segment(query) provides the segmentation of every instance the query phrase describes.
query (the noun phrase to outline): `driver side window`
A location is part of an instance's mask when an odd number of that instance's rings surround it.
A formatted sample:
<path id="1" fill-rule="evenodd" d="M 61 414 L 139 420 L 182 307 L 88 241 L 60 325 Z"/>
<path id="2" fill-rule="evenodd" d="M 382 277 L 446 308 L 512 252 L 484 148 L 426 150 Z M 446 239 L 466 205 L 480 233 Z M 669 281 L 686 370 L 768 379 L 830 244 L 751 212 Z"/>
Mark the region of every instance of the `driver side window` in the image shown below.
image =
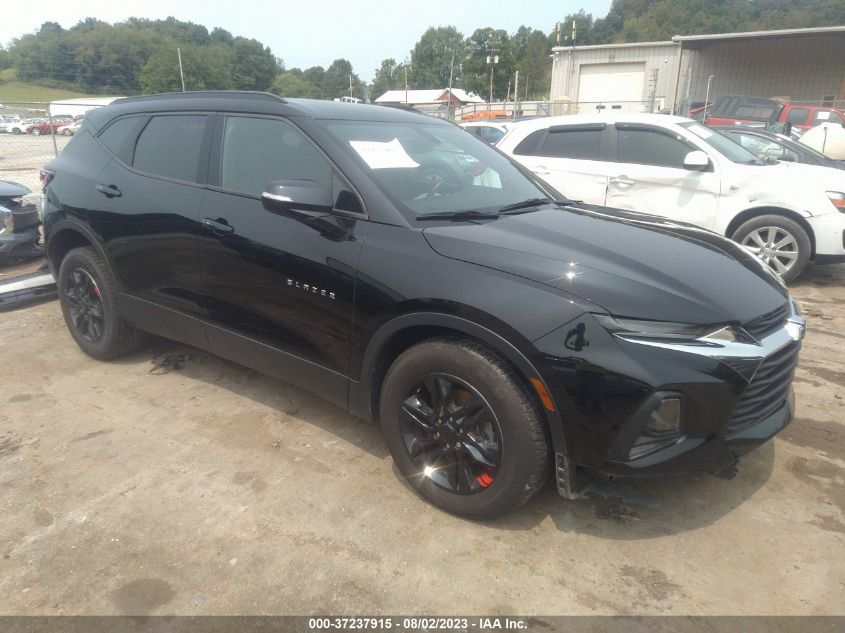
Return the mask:
<path id="1" fill-rule="evenodd" d="M 301 132 L 288 123 L 278 119 L 238 116 L 228 116 L 225 123 L 221 162 L 220 184 L 224 189 L 253 195 L 260 196 L 268 182 L 276 180 L 309 180 L 328 188 L 332 187 L 332 167 Z"/>

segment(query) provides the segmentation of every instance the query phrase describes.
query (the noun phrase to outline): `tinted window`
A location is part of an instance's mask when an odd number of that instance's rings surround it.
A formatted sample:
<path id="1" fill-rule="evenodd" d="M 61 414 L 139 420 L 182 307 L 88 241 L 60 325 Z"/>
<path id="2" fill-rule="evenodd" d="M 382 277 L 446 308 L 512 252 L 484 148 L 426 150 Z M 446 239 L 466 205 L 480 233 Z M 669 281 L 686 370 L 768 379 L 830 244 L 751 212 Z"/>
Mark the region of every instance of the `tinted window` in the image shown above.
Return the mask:
<path id="1" fill-rule="evenodd" d="M 125 162 L 129 161 L 130 150 L 131 146 L 127 142 L 131 133 L 132 133 L 140 118 L 139 116 L 135 116 L 118 119 L 110 124 L 98 137 L 101 143 L 114 155 Z"/>
<path id="2" fill-rule="evenodd" d="M 519 155 L 534 155 L 538 152 L 538 147 L 546 133 L 546 129 L 541 129 L 530 134 L 517 145 L 514 150 L 514 154 Z"/>
<path id="3" fill-rule="evenodd" d="M 787 122 L 794 125 L 803 125 L 806 121 L 809 110 L 804 108 L 794 108 L 789 111 L 788 115 Z"/>
<path id="4" fill-rule="evenodd" d="M 543 156 L 592 160 L 601 160 L 601 154 L 600 150 L 602 130 L 586 130 L 575 129 L 560 131 L 550 131 L 539 154 Z"/>
<path id="5" fill-rule="evenodd" d="M 172 115 L 153 117 L 141 133 L 136 144 L 133 166 L 142 171 L 184 181 L 196 182 L 198 178 L 200 154 L 204 134 L 206 117 L 201 115 Z"/>
<path id="6" fill-rule="evenodd" d="M 684 157 L 694 149 L 676 138 L 656 131 L 646 130 L 617 128 L 617 135 L 618 157 L 619 162 L 632 163 L 678 168 L 683 168 Z"/>
<path id="7" fill-rule="evenodd" d="M 221 175 L 222 188 L 260 195 L 269 181 L 295 179 L 310 180 L 330 188 L 331 184 L 332 168 L 327 161 L 302 134 L 291 125 L 281 120 L 249 117 L 227 117 L 224 134 Z"/>
<path id="8" fill-rule="evenodd" d="M 483 140 L 489 143 L 494 144 L 500 140 L 504 136 L 504 132 L 498 128 L 488 127 L 481 127 L 480 135 Z"/>

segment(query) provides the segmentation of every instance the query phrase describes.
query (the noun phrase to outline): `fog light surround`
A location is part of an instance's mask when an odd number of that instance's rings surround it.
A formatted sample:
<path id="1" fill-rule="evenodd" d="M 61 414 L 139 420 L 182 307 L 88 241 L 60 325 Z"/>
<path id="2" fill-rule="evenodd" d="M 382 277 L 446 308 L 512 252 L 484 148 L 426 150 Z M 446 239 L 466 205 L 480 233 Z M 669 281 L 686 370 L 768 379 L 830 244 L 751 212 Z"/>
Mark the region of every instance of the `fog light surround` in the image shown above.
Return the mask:
<path id="1" fill-rule="evenodd" d="M 652 411 L 649 417 L 649 421 L 642 427 L 641 433 L 629 451 L 628 458 L 635 459 L 675 443 L 682 437 L 680 427 L 682 412 L 681 401 L 678 396 L 662 398 L 659 403 Z"/>

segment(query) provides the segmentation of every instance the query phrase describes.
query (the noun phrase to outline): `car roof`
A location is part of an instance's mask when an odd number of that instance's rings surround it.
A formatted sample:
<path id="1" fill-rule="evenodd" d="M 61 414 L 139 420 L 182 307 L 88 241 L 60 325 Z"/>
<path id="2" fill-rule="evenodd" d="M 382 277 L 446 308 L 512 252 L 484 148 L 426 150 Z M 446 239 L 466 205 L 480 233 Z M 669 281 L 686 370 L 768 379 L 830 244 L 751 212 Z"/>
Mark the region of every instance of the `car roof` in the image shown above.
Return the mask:
<path id="1" fill-rule="evenodd" d="M 633 113 L 582 114 L 577 114 L 546 117 L 513 123 L 513 129 L 527 132 L 558 125 L 573 125 L 621 122 L 651 124 L 666 127 L 678 123 L 692 122 L 694 120 L 673 115 Z"/>
<path id="2" fill-rule="evenodd" d="M 95 127 L 100 128 L 119 115 L 152 112 L 181 111 L 218 111 L 297 116 L 318 119 L 331 119 L 419 123 L 450 125 L 445 122 L 411 109 L 375 105 L 293 98 L 287 99 L 267 92 L 235 91 L 199 91 L 193 92 L 154 94 L 118 99 L 108 105 L 89 112 L 88 118 Z"/>

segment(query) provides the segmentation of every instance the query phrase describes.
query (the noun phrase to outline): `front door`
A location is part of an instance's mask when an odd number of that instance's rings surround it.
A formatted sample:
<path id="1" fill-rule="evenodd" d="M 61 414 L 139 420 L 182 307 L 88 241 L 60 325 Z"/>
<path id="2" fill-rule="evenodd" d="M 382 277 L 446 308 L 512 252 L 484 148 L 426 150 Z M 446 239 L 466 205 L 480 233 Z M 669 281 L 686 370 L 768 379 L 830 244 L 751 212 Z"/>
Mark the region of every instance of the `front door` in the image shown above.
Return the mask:
<path id="1" fill-rule="evenodd" d="M 356 265 L 367 227 L 360 201 L 351 188 L 303 132 L 285 119 L 244 115 L 219 115 L 217 120 L 210 179 L 213 185 L 203 199 L 200 222 L 206 227 L 198 242 L 205 283 L 205 302 L 209 315 L 208 337 L 215 353 L 261 369 L 293 383 L 308 387 L 308 381 L 349 375 L 349 341 L 354 298 Z M 331 218 L 340 230 L 327 232 L 295 215 L 273 214 L 262 206 L 261 196 L 268 182 L 276 180 L 306 180 L 333 189 L 339 210 Z"/>
<path id="2" fill-rule="evenodd" d="M 616 163 L 611 163 L 607 191 L 607 206 L 662 216 L 712 229 L 715 225 L 720 195 L 720 182 L 716 167 L 712 165 L 708 171 L 697 171 L 684 168 L 684 159 L 688 153 L 699 149 L 667 130 L 647 126 L 616 123 Z"/>

